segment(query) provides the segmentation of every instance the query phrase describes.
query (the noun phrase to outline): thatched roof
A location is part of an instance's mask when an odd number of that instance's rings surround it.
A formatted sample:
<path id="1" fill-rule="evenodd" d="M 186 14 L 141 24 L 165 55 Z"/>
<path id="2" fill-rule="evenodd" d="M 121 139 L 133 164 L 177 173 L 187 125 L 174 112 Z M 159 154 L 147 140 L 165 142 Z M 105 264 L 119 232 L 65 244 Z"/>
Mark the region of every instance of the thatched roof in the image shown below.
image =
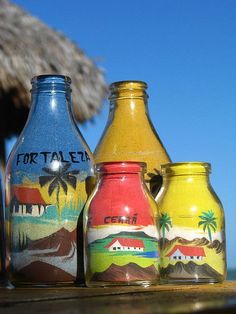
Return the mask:
<path id="1" fill-rule="evenodd" d="M 30 80 L 35 75 L 52 73 L 68 75 L 72 78 L 73 102 L 73 108 L 76 119 L 81 122 L 91 118 L 100 108 L 104 97 L 106 93 L 106 86 L 102 71 L 98 69 L 92 61 L 73 43 L 60 33 L 51 29 L 36 18 L 29 15 L 22 9 L 6 0 L 0 0 L 0 136 L 5 137 L 13 133 L 18 133 L 22 128 L 28 113 L 28 109 L 30 102 L 30 95 L 29 91 L 31 88 Z"/>

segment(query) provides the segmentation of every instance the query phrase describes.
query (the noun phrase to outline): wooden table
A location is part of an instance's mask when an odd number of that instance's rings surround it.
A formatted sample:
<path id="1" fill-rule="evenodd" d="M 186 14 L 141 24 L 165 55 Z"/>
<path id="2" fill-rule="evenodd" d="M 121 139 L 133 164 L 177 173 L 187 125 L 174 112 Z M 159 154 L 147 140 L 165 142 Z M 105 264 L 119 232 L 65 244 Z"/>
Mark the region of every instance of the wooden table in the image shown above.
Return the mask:
<path id="1" fill-rule="evenodd" d="M 223 284 L 185 285 L 159 285 L 146 288 L 138 287 L 87 288 L 83 287 L 53 288 L 18 288 L 12 289 L 0 288 L 0 313 L 7 314 L 19 314 L 23 313 L 32 314 L 44 313 L 57 314 L 88 314 L 98 313 L 101 314 L 119 314 L 126 313 L 130 314 L 179 313 L 236 313 L 236 281 L 227 281 Z"/>

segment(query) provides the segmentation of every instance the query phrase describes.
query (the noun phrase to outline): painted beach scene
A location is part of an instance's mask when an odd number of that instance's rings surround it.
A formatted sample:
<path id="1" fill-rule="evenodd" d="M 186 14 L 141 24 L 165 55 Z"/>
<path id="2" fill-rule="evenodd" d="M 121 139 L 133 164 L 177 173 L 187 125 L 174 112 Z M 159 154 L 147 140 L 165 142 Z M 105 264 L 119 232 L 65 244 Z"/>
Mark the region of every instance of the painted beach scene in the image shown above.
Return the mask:
<path id="1" fill-rule="evenodd" d="M 77 227 L 79 216 L 84 205 L 86 198 L 85 184 L 86 172 L 77 170 L 72 167 L 70 163 L 59 164 L 58 169 L 45 167 L 41 169 L 41 175 L 30 175 L 20 170 L 14 178 L 15 182 L 10 186 L 10 195 L 7 216 L 7 226 L 10 241 L 11 261 L 12 274 L 14 274 L 26 281 L 39 281 L 39 277 L 42 282 L 58 281 L 69 282 L 75 280 L 78 272 L 78 267 L 77 236 Z"/>

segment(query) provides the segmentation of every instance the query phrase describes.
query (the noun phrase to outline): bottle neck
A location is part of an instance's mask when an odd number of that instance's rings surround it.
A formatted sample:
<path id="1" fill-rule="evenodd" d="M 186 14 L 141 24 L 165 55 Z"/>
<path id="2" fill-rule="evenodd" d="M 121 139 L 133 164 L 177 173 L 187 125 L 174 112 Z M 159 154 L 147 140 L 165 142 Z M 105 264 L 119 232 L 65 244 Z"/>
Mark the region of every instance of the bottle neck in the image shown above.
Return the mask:
<path id="1" fill-rule="evenodd" d="M 145 98 L 118 98 L 111 101 L 110 105 L 109 120 L 114 122 L 114 120 L 117 121 L 122 121 L 122 124 L 119 126 L 122 127 L 122 125 L 129 125 L 130 127 L 138 124 L 141 123 L 145 124 L 150 123 L 149 115 L 147 106 L 147 102 Z"/>
<path id="2" fill-rule="evenodd" d="M 98 188 L 101 193 L 106 193 L 113 196 L 111 197 L 115 199 L 124 196 L 126 200 L 128 196 L 132 198 L 135 198 L 134 194 L 139 196 L 144 194 L 143 175 L 142 173 L 134 173 L 130 174 L 122 173 L 113 173 L 111 174 L 101 174 L 99 177 L 98 184 Z"/>
<path id="3" fill-rule="evenodd" d="M 47 119 L 52 121 L 60 119 L 67 120 L 72 120 L 71 103 L 71 96 L 70 91 L 36 91 L 32 93 L 31 108 L 29 118 L 37 121 L 40 119 L 40 121 Z"/>
<path id="4" fill-rule="evenodd" d="M 28 122 L 34 120 L 35 124 L 41 123 L 41 127 L 46 124 L 53 124 L 56 120 L 61 119 L 65 122 L 72 119 L 71 106 L 71 89 L 70 87 L 71 81 L 69 77 L 61 75 L 41 75 L 33 78 L 31 82 L 32 86 L 31 95 L 32 93 L 31 102 L 31 110 L 29 116 Z"/>
<path id="5" fill-rule="evenodd" d="M 135 181 L 140 182 L 143 180 L 143 174 L 141 173 L 113 173 L 109 174 L 105 173 L 107 174 L 100 174 L 99 177 L 99 181 L 116 180 L 120 180 L 124 181 L 125 180 L 131 180 Z"/>
<path id="6" fill-rule="evenodd" d="M 121 82 L 113 83 L 110 87 L 110 91 L 111 93 L 109 98 L 110 100 L 110 119 L 116 119 L 120 120 L 121 119 L 123 123 L 135 124 L 141 120 L 148 120 L 148 116 L 147 101 L 148 96 L 146 92 L 147 85 L 143 82 L 135 81 L 125 81 Z"/>

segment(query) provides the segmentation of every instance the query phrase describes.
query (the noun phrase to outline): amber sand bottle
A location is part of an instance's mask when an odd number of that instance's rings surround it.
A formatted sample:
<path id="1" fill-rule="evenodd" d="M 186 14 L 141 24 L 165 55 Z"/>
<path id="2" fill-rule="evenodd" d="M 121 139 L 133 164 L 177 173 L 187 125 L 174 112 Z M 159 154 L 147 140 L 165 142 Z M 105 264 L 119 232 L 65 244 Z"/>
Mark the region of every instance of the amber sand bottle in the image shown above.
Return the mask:
<path id="1" fill-rule="evenodd" d="M 107 124 L 100 140 L 95 150 L 94 155 L 95 163 L 115 161 L 141 161 L 147 163 L 147 172 L 145 175 L 145 180 L 154 197 L 161 186 L 160 165 L 169 162 L 170 159 L 161 141 L 154 128 L 149 116 L 147 100 L 148 96 L 146 92 L 147 84 L 141 81 L 122 81 L 111 84 L 110 89 L 110 110 Z"/>

